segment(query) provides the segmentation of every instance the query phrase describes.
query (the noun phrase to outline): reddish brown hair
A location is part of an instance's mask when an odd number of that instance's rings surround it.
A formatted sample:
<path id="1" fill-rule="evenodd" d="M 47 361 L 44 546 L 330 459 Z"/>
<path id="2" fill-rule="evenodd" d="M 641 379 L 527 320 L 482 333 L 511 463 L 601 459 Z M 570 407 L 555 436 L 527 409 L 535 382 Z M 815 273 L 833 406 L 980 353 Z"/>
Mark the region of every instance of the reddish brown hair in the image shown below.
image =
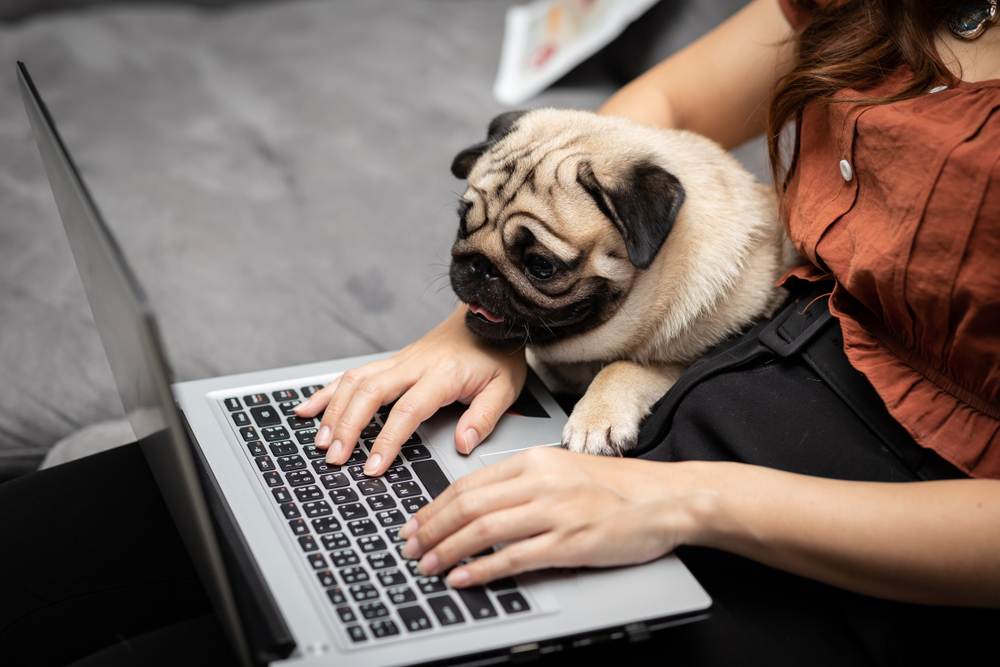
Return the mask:
<path id="1" fill-rule="evenodd" d="M 797 29 L 795 62 L 792 71 L 778 81 L 770 101 L 767 120 L 768 153 L 773 181 L 780 198 L 795 168 L 795 153 L 786 168 L 780 145 L 781 129 L 797 117 L 808 103 L 831 103 L 836 92 L 843 89 L 867 90 L 882 82 L 888 74 L 907 66 L 913 75 L 904 87 L 889 96 L 863 98 L 856 103 L 869 104 L 885 104 L 915 97 L 940 84 L 953 85 L 956 78 L 944 64 L 934 45 L 934 33 L 960 1 L 880 0 L 850 0 L 818 4 L 813 0 L 790 0 L 793 8 L 809 19 Z"/>

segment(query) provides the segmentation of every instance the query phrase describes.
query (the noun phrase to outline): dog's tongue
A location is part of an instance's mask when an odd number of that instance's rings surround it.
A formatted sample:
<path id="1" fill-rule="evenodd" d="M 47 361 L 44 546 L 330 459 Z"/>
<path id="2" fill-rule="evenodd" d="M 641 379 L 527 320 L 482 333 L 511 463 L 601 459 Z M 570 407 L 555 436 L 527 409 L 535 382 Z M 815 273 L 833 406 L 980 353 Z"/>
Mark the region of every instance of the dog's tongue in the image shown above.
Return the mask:
<path id="1" fill-rule="evenodd" d="M 472 302 L 469 306 L 469 310 L 474 314 L 481 315 L 491 322 L 496 323 L 502 322 L 503 318 L 495 315 L 485 308 L 480 305 Z"/>

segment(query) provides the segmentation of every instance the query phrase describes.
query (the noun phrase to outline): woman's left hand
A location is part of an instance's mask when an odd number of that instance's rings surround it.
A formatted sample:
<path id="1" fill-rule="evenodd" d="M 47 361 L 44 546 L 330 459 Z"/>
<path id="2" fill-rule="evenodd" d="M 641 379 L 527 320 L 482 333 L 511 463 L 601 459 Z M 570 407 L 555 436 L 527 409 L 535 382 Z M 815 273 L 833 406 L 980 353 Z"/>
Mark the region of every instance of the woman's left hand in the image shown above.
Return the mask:
<path id="1" fill-rule="evenodd" d="M 450 486 L 432 503 L 421 509 L 400 531 L 407 541 L 403 555 L 420 559 L 420 570 L 428 575 L 438 574 L 493 545 L 510 542 L 506 547 L 452 570 L 447 578 L 454 587 L 464 587 L 531 570 L 553 567 L 603 567 L 648 562 L 674 549 L 694 525 L 683 494 L 671 486 L 671 466 L 633 459 L 616 459 L 580 454 L 550 447 L 538 447 L 464 477 Z"/>

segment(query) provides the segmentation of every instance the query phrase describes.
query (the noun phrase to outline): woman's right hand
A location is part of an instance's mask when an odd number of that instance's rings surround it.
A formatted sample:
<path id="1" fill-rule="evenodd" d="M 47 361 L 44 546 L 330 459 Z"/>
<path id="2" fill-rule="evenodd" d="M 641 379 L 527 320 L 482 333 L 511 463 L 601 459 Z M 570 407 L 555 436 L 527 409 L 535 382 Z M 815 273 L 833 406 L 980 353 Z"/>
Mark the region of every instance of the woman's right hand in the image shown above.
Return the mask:
<path id="1" fill-rule="evenodd" d="M 467 454 L 492 431 L 498 419 L 519 395 L 527 374 L 524 347 L 500 347 L 487 343 L 468 330 L 464 323 L 467 307 L 462 303 L 456 311 L 424 337 L 388 358 L 348 371 L 295 408 L 296 415 L 305 418 L 314 417 L 324 411 L 315 443 L 318 448 L 328 449 L 326 459 L 330 464 L 343 464 L 351 454 L 363 428 L 367 426 L 380 406 L 395 402 L 371 450 L 364 472 L 371 476 L 381 475 L 390 466 L 401 446 L 421 423 L 442 407 L 457 401 L 469 405 L 454 431 L 457 451 Z"/>

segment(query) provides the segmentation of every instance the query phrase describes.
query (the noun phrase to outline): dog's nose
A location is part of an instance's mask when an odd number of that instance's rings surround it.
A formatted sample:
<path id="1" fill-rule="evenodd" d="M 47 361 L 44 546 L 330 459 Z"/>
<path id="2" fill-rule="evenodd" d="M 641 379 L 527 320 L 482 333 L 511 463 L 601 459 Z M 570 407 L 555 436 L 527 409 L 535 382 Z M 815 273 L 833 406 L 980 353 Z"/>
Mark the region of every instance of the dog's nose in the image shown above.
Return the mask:
<path id="1" fill-rule="evenodd" d="M 486 256 L 481 254 L 477 254 L 472 258 L 471 265 L 472 274 L 478 275 L 481 279 L 486 280 L 499 277 L 499 272 L 492 262 Z"/>

